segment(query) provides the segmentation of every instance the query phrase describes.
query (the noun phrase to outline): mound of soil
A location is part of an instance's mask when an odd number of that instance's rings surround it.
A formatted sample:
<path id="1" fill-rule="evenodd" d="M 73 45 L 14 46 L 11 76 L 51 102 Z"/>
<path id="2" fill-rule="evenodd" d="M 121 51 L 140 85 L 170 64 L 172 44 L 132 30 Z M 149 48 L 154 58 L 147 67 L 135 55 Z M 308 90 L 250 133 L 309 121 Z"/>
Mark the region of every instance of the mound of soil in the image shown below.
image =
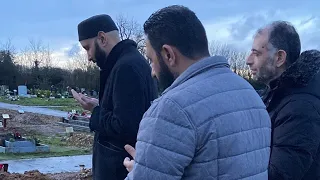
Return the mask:
<path id="1" fill-rule="evenodd" d="M 93 144 L 93 136 L 92 134 L 80 133 L 76 133 L 71 136 L 66 138 L 66 141 L 69 146 L 73 146 L 82 148 L 84 147 L 88 148 L 92 148 Z"/>
<path id="2" fill-rule="evenodd" d="M 0 115 L 3 114 L 9 114 L 10 118 L 7 122 L 7 128 L 5 132 L 13 133 L 14 132 L 18 132 L 21 134 L 26 134 L 30 135 L 37 134 L 52 135 L 59 134 L 63 132 L 65 132 L 65 128 L 56 124 L 56 122 L 60 122 L 61 118 L 50 116 L 31 113 L 28 113 L 20 114 L 16 111 L 10 110 L 0 109 Z"/>
<path id="3" fill-rule="evenodd" d="M 68 173 L 64 173 L 46 174 L 40 173 L 40 172 L 36 170 L 32 171 L 28 171 L 23 174 L 13 173 L 0 172 L 0 179 L 3 180 L 91 180 L 92 178 L 92 174 L 91 169 L 86 169 L 82 172 Z"/>
<path id="4" fill-rule="evenodd" d="M 23 174 L 13 173 L 0 173 L 0 179 L 7 180 L 51 180 L 51 178 L 50 178 L 44 174 L 43 174 L 36 170 L 32 171 L 28 171 Z"/>

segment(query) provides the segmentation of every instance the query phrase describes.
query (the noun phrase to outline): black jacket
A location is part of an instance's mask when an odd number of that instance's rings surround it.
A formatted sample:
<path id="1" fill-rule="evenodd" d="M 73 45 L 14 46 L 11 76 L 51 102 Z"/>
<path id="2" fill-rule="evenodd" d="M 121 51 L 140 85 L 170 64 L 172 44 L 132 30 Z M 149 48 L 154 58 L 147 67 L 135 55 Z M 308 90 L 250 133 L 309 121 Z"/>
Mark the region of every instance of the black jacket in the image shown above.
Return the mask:
<path id="1" fill-rule="evenodd" d="M 124 40 L 117 44 L 112 50 L 107 59 L 101 68 L 100 83 L 99 106 L 94 109 L 90 121 L 90 129 L 95 132 L 95 138 L 93 150 L 93 173 L 94 179 L 122 180 L 127 176 L 127 171 L 123 165 L 123 161 L 125 157 L 131 157 L 124 151 L 124 146 L 128 144 L 135 146 L 137 134 L 140 122 L 144 113 L 150 106 L 152 101 L 156 98 L 157 92 L 154 82 L 151 76 L 151 69 L 144 57 L 138 52 L 135 41 L 129 40 Z"/>
<path id="2" fill-rule="evenodd" d="M 316 180 L 320 179 L 320 74 L 318 73 L 320 68 L 320 52 L 313 50 L 303 52 L 298 60 L 283 73 L 280 78 L 271 82 L 269 87 L 263 96 L 263 98 L 272 121 L 272 144 L 269 168 L 269 179 L 272 180 Z"/>

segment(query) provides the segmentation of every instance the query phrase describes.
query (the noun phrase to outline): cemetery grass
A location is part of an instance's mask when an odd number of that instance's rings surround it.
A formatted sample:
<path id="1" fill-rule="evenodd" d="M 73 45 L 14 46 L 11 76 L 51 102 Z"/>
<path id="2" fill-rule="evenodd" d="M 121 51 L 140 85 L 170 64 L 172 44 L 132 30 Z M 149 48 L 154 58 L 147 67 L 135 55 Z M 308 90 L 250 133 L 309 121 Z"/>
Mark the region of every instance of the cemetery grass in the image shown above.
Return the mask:
<path id="1" fill-rule="evenodd" d="M 0 161 L 4 160 L 34 158 L 66 156 L 81 155 L 92 154 L 93 134 L 91 133 L 81 133 L 75 132 L 71 139 L 65 132 L 65 127 L 56 124 L 61 121 L 61 118 L 57 117 L 50 116 L 32 113 L 28 113 L 20 114 L 16 111 L 12 110 L 0 109 L 0 114 L 10 114 L 10 119 L 7 123 L 7 128 L 3 130 L 0 130 L 0 134 L 13 133 L 17 132 L 21 134 L 24 138 L 37 138 L 41 144 L 49 145 L 50 149 L 50 152 L 38 153 L 28 153 L 20 154 L 0 153 Z"/>
<path id="2" fill-rule="evenodd" d="M 61 141 L 64 137 L 60 135 L 51 136 L 36 135 L 31 137 L 35 137 L 39 139 L 41 144 L 45 144 L 50 146 L 50 152 L 42 153 L 23 153 L 19 154 L 17 153 L 13 153 L 1 154 L 0 157 L 0 161 L 4 160 L 25 159 L 35 158 L 56 157 L 67 156 L 82 155 L 91 154 L 93 149 L 84 147 L 82 148 L 69 146 L 66 141 Z"/>

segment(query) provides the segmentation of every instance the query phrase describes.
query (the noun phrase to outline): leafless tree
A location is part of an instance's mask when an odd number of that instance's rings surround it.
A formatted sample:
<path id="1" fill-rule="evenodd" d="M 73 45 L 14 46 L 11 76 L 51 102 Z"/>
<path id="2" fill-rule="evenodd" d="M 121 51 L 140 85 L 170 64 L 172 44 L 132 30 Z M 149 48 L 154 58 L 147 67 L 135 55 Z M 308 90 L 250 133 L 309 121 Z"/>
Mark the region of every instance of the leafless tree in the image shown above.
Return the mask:
<path id="1" fill-rule="evenodd" d="M 246 52 L 241 52 L 234 49 L 236 48 L 234 48 L 229 45 L 225 43 L 221 43 L 217 41 L 212 41 L 210 44 L 210 54 L 213 55 L 217 55 L 224 56 L 228 61 L 232 70 L 239 75 L 246 78 L 250 78 L 251 75 L 250 74 L 248 67 L 245 62 L 246 57 L 247 59 L 248 53 Z"/>
<path id="2" fill-rule="evenodd" d="M 117 16 L 115 20 L 118 27 L 121 40 L 130 39 L 134 40 L 137 44 L 137 47 L 140 52 L 144 55 L 145 55 L 145 40 L 143 30 L 141 25 L 133 18 L 129 19 L 129 18 L 124 16 L 124 15 L 121 14 Z"/>
<path id="3" fill-rule="evenodd" d="M 52 56 L 52 52 L 49 46 L 50 45 L 44 45 L 42 41 L 43 40 L 38 40 L 30 39 L 29 41 L 29 45 L 23 49 L 17 58 L 18 63 L 24 66 L 29 67 L 40 66 L 48 68 L 53 66 Z"/>
<path id="4" fill-rule="evenodd" d="M 12 43 L 12 39 L 10 38 L 8 38 L 5 42 L 1 42 L 0 45 L 2 50 L 9 52 L 13 54 L 15 53 L 15 48 Z"/>

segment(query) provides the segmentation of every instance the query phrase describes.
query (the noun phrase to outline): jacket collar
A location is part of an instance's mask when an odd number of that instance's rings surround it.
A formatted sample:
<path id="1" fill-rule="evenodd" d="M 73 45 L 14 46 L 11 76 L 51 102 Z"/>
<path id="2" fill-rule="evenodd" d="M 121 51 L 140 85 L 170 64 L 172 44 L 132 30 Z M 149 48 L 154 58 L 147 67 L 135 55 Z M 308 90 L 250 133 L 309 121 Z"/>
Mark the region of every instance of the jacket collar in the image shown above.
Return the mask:
<path id="1" fill-rule="evenodd" d="M 119 58 L 124 50 L 129 47 L 137 47 L 137 45 L 133 40 L 127 39 L 122 41 L 121 41 L 113 47 L 111 51 L 106 59 L 106 60 L 102 66 L 99 68 L 103 71 L 111 71 L 115 63 Z"/>
<path id="2" fill-rule="evenodd" d="M 162 95 L 166 93 L 172 89 L 182 84 L 186 81 L 197 75 L 209 70 L 210 69 L 220 67 L 229 67 L 229 65 L 227 59 L 221 56 L 211 56 L 213 57 L 208 57 L 200 60 L 197 62 L 193 64 L 188 68 L 173 82 L 171 86 L 166 89 L 162 94 Z"/>
<path id="3" fill-rule="evenodd" d="M 294 63 L 290 66 L 288 68 L 280 77 L 270 83 L 270 87 L 271 89 L 280 88 L 301 87 L 305 87 L 309 84 L 310 80 L 314 78 L 315 75 L 319 72 L 320 68 L 320 52 L 316 50 L 307 50 L 309 51 L 304 51 Z"/>

